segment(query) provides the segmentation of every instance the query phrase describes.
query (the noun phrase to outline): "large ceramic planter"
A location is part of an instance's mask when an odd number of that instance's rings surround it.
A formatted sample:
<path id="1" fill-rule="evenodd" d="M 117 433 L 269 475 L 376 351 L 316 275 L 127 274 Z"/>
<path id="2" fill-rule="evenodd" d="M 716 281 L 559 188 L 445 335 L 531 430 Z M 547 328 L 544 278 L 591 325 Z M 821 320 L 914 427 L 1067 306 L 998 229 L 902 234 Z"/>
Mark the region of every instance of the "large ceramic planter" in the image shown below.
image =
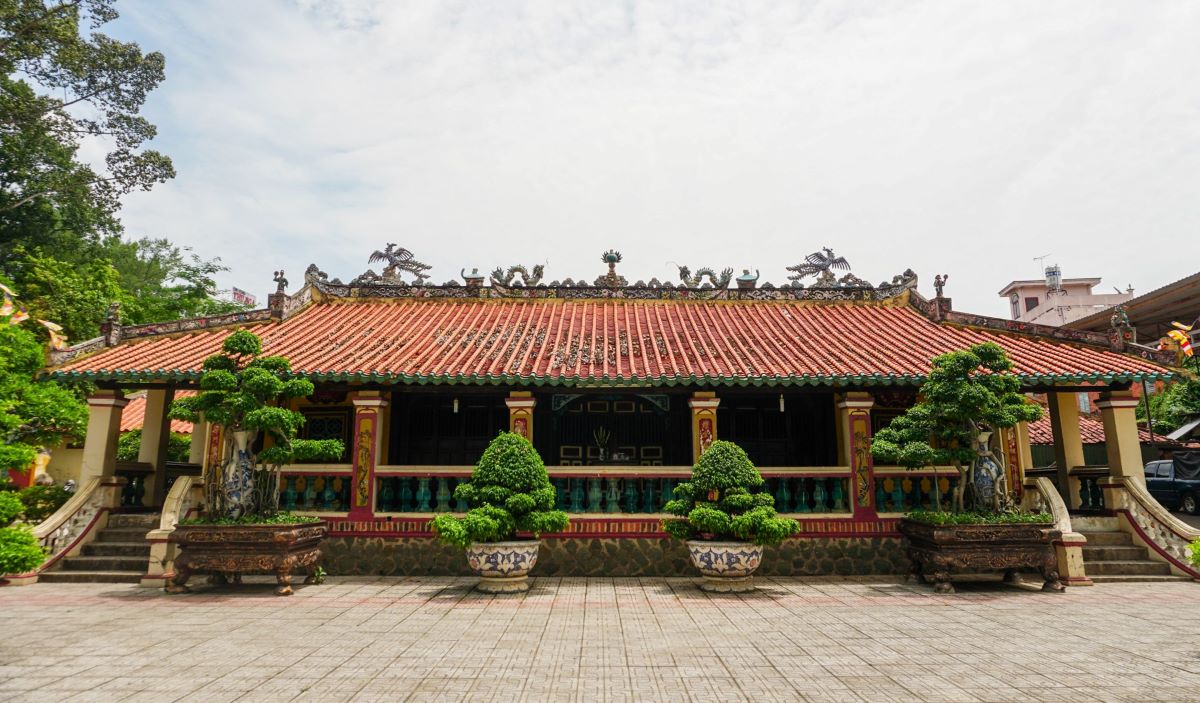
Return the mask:
<path id="1" fill-rule="evenodd" d="M 908 539 L 908 552 L 914 573 L 924 582 L 933 584 L 935 591 L 942 593 L 953 593 L 952 577 L 956 574 L 1002 571 L 1010 581 L 1020 569 L 1036 569 L 1044 580 L 1042 591 L 1061 592 L 1064 588 L 1059 579 L 1055 542 L 1061 539 L 1062 532 L 1047 524 L 997 524 L 933 525 L 906 519 L 901 520 L 900 531 Z"/>
<path id="2" fill-rule="evenodd" d="M 528 574 L 536 564 L 540 544 L 538 540 L 487 543 L 473 543 L 466 550 L 467 559 L 470 566 L 481 577 L 477 589 L 487 593 L 516 593 L 529 590 Z"/>
<path id="3" fill-rule="evenodd" d="M 695 540 L 688 540 L 686 544 L 692 562 L 702 574 L 703 580 L 700 585 L 701 590 L 716 592 L 745 592 L 754 590 L 752 575 L 761 563 L 764 547 L 748 542 L 722 542 Z"/>
<path id="4" fill-rule="evenodd" d="M 164 589 L 170 593 L 188 592 L 187 581 L 195 571 L 211 572 L 218 582 L 240 581 L 242 573 L 272 573 L 277 577 L 277 595 L 292 595 L 291 578 L 293 572 L 302 569 L 307 573 L 305 583 L 313 583 L 321 553 L 320 545 L 328 531 L 327 523 L 321 522 L 262 525 L 178 525 L 170 535 L 169 541 L 178 545 L 181 553 L 175 558 L 175 574 Z"/>

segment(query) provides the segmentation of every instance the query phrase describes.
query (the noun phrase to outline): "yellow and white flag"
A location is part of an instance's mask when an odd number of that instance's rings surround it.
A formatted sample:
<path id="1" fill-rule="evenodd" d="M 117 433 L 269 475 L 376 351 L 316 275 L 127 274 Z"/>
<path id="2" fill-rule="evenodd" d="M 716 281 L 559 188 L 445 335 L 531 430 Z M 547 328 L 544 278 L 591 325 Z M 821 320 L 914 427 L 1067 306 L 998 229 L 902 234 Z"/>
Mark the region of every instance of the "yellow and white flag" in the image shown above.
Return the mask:
<path id="1" fill-rule="evenodd" d="M 39 320 L 40 324 L 46 327 L 49 331 L 50 343 L 51 348 L 55 350 L 62 350 L 67 348 L 67 337 L 60 333 L 63 331 L 61 326 L 53 322 L 45 320 Z"/>

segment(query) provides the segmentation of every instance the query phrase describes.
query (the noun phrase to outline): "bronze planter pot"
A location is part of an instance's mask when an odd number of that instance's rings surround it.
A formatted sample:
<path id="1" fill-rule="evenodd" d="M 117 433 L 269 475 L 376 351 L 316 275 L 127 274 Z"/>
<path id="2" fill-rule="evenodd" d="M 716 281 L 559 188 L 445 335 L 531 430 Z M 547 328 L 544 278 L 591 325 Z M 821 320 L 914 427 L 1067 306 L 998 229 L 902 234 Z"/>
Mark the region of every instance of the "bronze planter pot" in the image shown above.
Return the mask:
<path id="1" fill-rule="evenodd" d="M 1055 542 L 1061 539 L 1062 533 L 1049 524 L 995 524 L 933 525 L 904 518 L 900 524 L 899 530 L 907 539 L 907 548 L 914 572 L 923 582 L 933 584 L 935 591 L 941 593 L 954 593 L 951 579 L 954 574 L 1003 571 L 1006 579 L 1011 581 L 1019 569 L 1037 569 L 1044 581 L 1042 591 L 1062 592 L 1064 588 L 1059 579 Z"/>
<path id="2" fill-rule="evenodd" d="M 321 522 L 257 525 L 178 525 L 168 539 L 179 546 L 180 553 L 175 560 L 175 576 L 167 582 L 165 589 L 168 593 L 183 593 L 189 590 L 185 583 L 195 571 L 210 571 L 218 584 L 229 581 L 240 582 L 242 573 L 272 573 L 277 577 L 277 595 L 292 595 L 291 579 L 293 571 L 303 569 L 306 573 L 305 583 L 314 583 L 321 554 L 320 545 L 328 533 L 327 523 Z"/>

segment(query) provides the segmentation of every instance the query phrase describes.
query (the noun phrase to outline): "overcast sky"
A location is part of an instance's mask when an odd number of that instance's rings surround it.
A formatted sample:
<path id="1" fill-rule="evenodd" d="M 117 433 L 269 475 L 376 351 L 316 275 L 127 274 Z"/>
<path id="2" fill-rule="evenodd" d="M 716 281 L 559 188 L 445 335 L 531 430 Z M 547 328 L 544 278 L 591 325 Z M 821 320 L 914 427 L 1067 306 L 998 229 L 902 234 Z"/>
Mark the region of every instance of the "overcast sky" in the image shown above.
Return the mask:
<path id="1" fill-rule="evenodd" d="M 1200 2 L 737 2 L 341 2 L 120 0 L 121 20 L 105 30 L 167 55 L 167 78 L 145 110 L 160 129 L 154 146 L 174 157 L 176 180 L 127 199 L 123 218 L 130 236 L 167 236 L 233 268 L 220 282 L 266 296 L 273 268 L 286 268 L 295 290 L 309 262 L 346 281 L 367 269 L 370 251 L 395 241 L 432 266 L 435 283 L 457 278 L 460 268 L 546 263 L 547 280 L 599 276 L 604 249 L 621 249 L 627 279 L 676 279 L 672 264 L 762 269 L 762 281 L 785 282 L 785 267 L 826 245 L 849 260 L 856 274 L 877 284 L 911 266 L 929 295 L 934 273 L 948 273 L 956 308 L 1006 317 L 1008 305 L 995 294 L 1010 279 L 1039 277 L 1038 256 L 1062 265 L 1065 276 L 1103 276 L 1103 290 L 1131 284 L 1142 293 L 1200 269 Z"/>

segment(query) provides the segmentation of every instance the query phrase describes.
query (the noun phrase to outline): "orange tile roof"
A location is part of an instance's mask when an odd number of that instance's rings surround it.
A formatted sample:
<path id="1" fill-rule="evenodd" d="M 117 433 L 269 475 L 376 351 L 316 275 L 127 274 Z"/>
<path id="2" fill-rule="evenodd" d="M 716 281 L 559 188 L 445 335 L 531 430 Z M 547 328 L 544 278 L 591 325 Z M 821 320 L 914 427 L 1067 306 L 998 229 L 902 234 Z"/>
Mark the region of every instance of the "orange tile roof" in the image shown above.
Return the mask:
<path id="1" fill-rule="evenodd" d="M 143 391 L 126 397 L 129 402 L 122 411 L 121 418 L 120 431 L 140 430 L 143 426 L 146 409 L 146 395 Z M 193 429 L 193 423 L 180 420 L 171 419 L 170 424 L 170 431 L 174 433 L 190 434 Z M 176 398 L 194 395 L 194 391 L 178 390 L 175 394 Z"/>
<path id="2" fill-rule="evenodd" d="M 1106 442 L 1103 422 L 1099 419 L 1088 415 L 1080 415 L 1079 419 L 1081 440 L 1083 444 L 1102 444 Z M 1051 421 L 1048 412 L 1039 420 L 1029 425 L 1029 435 L 1030 443 L 1036 445 L 1050 445 L 1054 443 Z M 1139 441 L 1143 443 L 1160 443 L 1169 442 L 1164 433 L 1156 432 L 1152 437 L 1150 431 L 1144 427 L 1138 427 Z"/>
<path id="3" fill-rule="evenodd" d="M 266 353 L 288 356 L 296 371 L 315 379 L 412 383 L 492 383 L 570 385 L 649 383 L 657 385 L 836 384 L 919 383 L 934 356 L 981 341 L 995 341 L 1007 350 L 1026 383 L 1113 381 L 1170 377 L 1170 370 L 1139 358 L 1050 339 L 933 322 L 908 305 L 701 301 L 553 300 L 474 301 L 409 299 L 397 301 L 345 301 L 312 304 L 285 320 L 246 326 L 262 336 Z M 52 372 L 55 376 L 131 381 L 196 380 L 203 358 L 217 351 L 232 327 L 137 339 L 74 360 Z"/>

